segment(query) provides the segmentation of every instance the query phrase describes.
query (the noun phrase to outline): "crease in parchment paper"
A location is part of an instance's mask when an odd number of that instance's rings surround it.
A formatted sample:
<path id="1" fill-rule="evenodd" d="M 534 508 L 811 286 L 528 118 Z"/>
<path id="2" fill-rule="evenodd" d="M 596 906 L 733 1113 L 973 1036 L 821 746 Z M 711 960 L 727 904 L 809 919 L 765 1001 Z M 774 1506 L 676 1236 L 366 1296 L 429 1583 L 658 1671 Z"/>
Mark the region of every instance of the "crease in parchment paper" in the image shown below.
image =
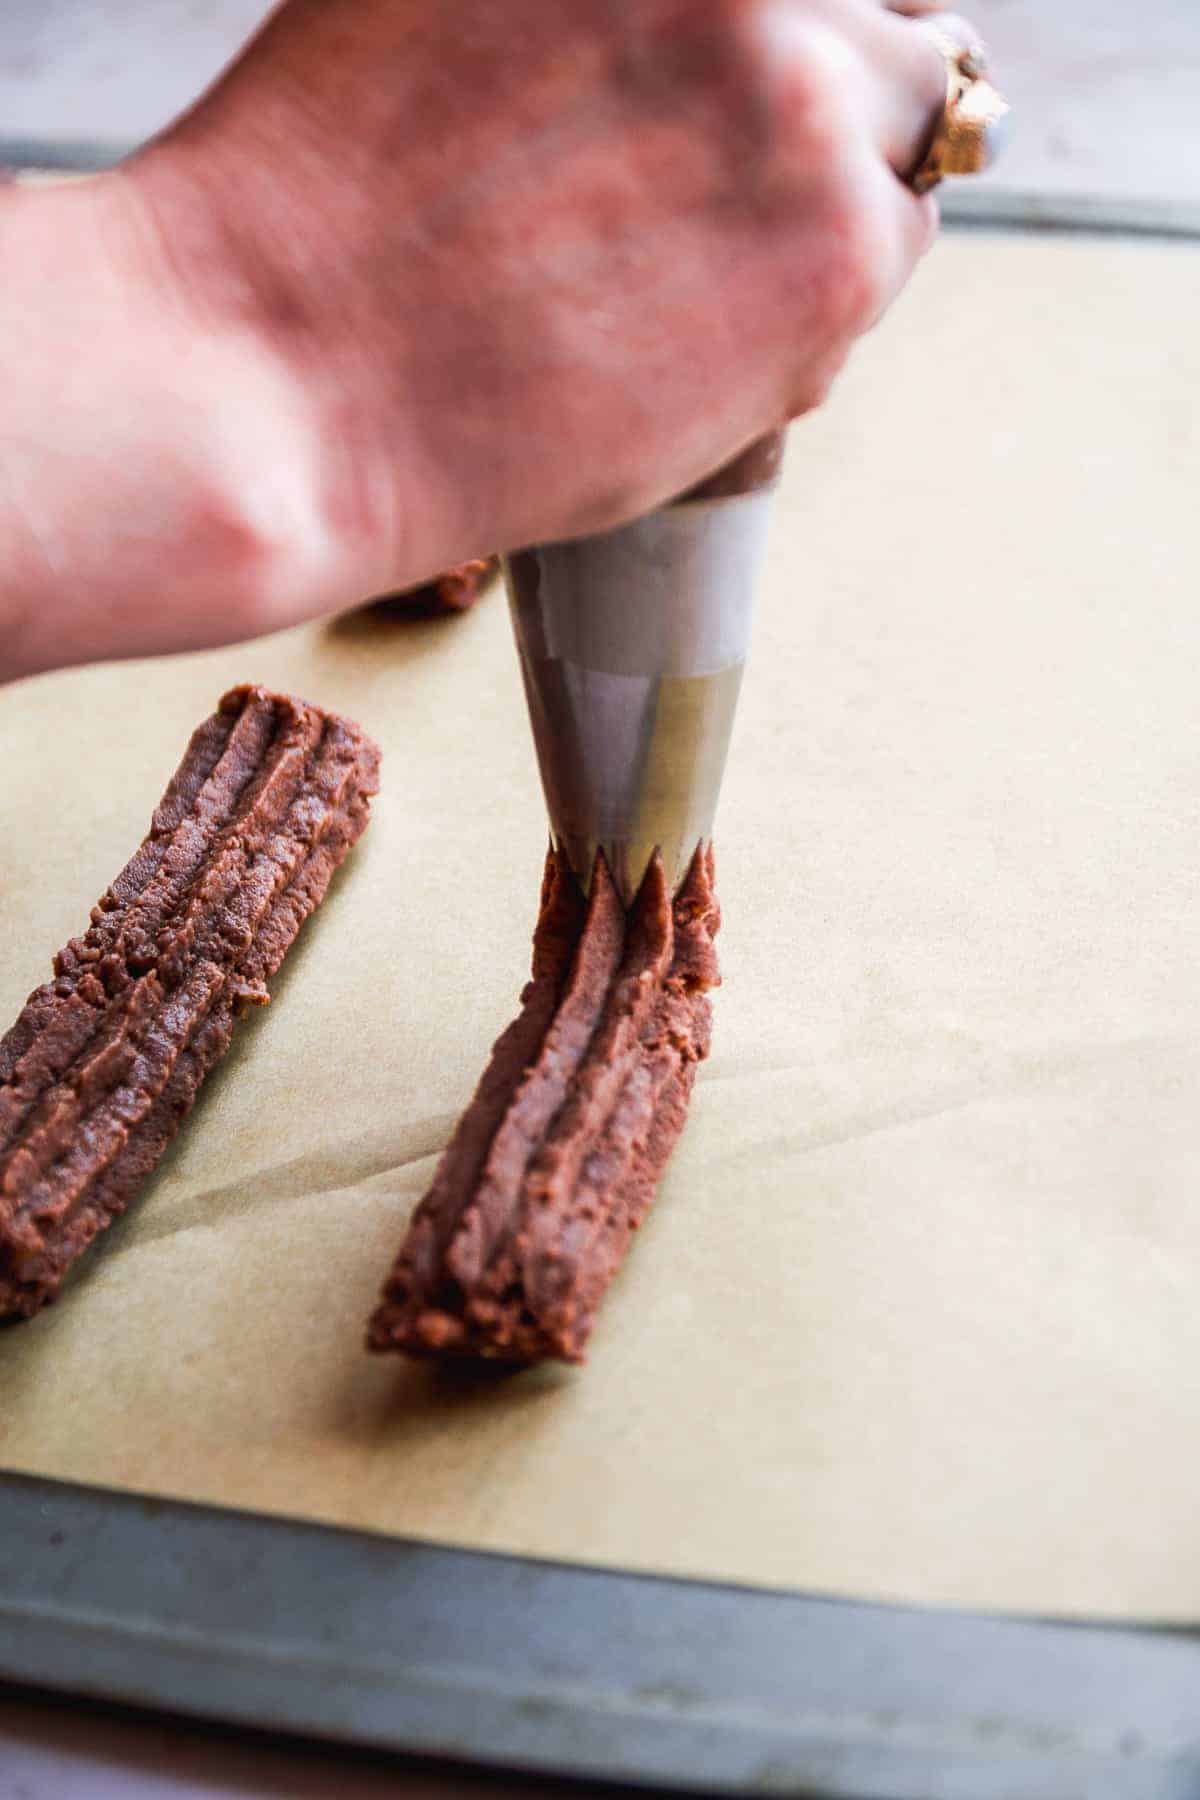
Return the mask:
<path id="1" fill-rule="evenodd" d="M 336 1150 L 317 1156 L 307 1156 L 259 1171 L 251 1177 L 191 1193 L 165 1216 L 151 1208 L 136 1238 L 139 1249 L 190 1230 L 218 1230 L 222 1225 L 261 1210 L 324 1194 L 350 1194 L 357 1188 L 387 1179 L 399 1187 L 401 1178 L 420 1170 L 430 1177 L 444 1143 L 445 1121 L 425 1132 L 429 1146 L 401 1155 L 393 1149 L 381 1149 L 373 1154 L 354 1154 L 343 1161 Z"/>
<path id="2" fill-rule="evenodd" d="M 166 1211 L 153 1205 L 153 1183 L 144 1198 L 147 1214 L 136 1236 L 139 1250 L 187 1230 L 217 1230 L 228 1221 L 314 1195 L 349 1195 L 361 1186 L 394 1180 L 397 1189 L 417 1195 L 427 1186 L 456 1118 L 444 1113 L 433 1118 L 407 1122 L 398 1140 L 394 1129 L 366 1142 L 361 1138 L 333 1143 L 294 1159 L 266 1165 L 223 1184 L 186 1191 Z M 799 1157 L 930 1122 L 942 1116 L 1027 1095 L 1049 1097 L 1084 1076 L 1119 1070 L 1125 1062 L 1160 1050 L 1173 1077 L 1186 1062 L 1197 1062 L 1197 1041 L 1177 1034 L 1149 1034 L 1095 1046 L 1031 1045 L 1009 1059 L 1003 1071 L 991 1066 L 977 1076 L 975 1086 L 965 1074 L 957 1087 L 915 1092 L 893 1106 L 858 1108 L 818 1129 L 810 1127 L 775 1135 L 763 1143 L 764 1153 Z M 789 1113 L 803 1084 L 799 1067 L 787 1064 L 773 1069 L 701 1073 L 701 1083 L 734 1082 L 752 1087 L 756 1104 L 762 1104 L 762 1086 L 776 1082 L 789 1092 Z M 829 1095 L 809 1109 L 813 1116 L 829 1110 Z"/>
<path id="3" fill-rule="evenodd" d="M 1161 1056 L 1165 1080 L 1178 1083 L 1187 1066 L 1200 1067 L 1200 1038 L 1183 1032 L 1137 1034 L 1116 1042 L 1091 1045 L 1031 1044 L 1006 1058 L 981 1057 L 982 1066 L 974 1075 L 966 1070 L 953 1081 L 918 1085 L 902 1098 L 883 1102 L 864 1100 L 850 1104 L 821 1082 L 819 1065 L 779 1065 L 766 1069 L 704 1071 L 704 1083 L 748 1090 L 756 1112 L 774 1089 L 787 1097 L 780 1111 L 787 1120 L 798 1116 L 806 1122 L 773 1131 L 769 1141 L 770 1154 L 799 1157 L 920 1126 L 947 1116 L 1027 1097 L 1032 1101 L 1049 1100 L 1081 1081 L 1119 1080 L 1123 1067 L 1139 1067 Z M 862 1089 L 897 1084 L 895 1064 L 858 1063 L 848 1054 L 842 1065 L 845 1079 Z M 735 1160 L 739 1153 L 735 1146 L 727 1154 Z"/>

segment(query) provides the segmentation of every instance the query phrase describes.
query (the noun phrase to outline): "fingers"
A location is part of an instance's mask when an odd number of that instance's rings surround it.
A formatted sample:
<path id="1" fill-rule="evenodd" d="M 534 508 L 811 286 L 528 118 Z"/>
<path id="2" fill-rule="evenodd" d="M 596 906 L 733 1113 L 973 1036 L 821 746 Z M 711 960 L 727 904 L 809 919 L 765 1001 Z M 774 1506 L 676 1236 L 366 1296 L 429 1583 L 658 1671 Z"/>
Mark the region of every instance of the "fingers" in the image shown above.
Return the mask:
<path id="1" fill-rule="evenodd" d="M 812 341 L 807 344 L 803 367 L 791 391 L 786 417 L 796 418 L 824 403 L 857 338 L 871 331 L 891 308 L 936 237 L 940 215 L 932 195 L 918 197 L 902 185 L 884 162 L 867 150 L 847 174 L 856 195 L 855 209 L 844 216 L 837 231 L 841 250 L 834 256 L 825 248 L 826 297 L 836 328 L 825 333 L 825 350 L 814 358 Z"/>
<path id="2" fill-rule="evenodd" d="M 878 17 L 881 56 L 890 75 L 879 86 L 879 110 L 876 122 L 877 142 L 886 162 L 902 181 L 918 166 L 945 107 L 947 92 L 946 58 L 926 34 L 911 22 L 882 12 Z"/>
<path id="3" fill-rule="evenodd" d="M 897 180 L 887 166 L 876 161 L 865 178 L 871 189 L 869 202 L 889 239 L 886 255 L 881 258 L 879 287 L 872 315 L 867 321 L 868 328 L 874 325 L 890 308 L 908 282 L 915 268 L 932 246 L 937 236 L 940 220 L 937 203 L 931 195 L 918 196 Z"/>
<path id="4" fill-rule="evenodd" d="M 840 16 L 843 29 L 850 34 L 859 57 L 863 76 L 866 117 L 861 121 L 883 158 L 901 179 L 918 166 L 945 104 L 947 91 L 946 57 L 913 18 L 902 18 L 875 0 L 852 0 Z"/>
<path id="5" fill-rule="evenodd" d="M 982 69 L 988 57 L 985 42 L 976 28 L 961 15 L 946 10 L 935 0 L 876 0 L 858 17 L 868 36 L 862 45 L 876 74 L 874 122 L 877 142 L 890 166 L 904 182 L 920 164 L 945 106 L 947 94 L 947 45 L 967 53 Z"/>
<path id="6" fill-rule="evenodd" d="M 986 44 L 980 32 L 970 21 L 959 14 L 945 9 L 939 0 L 884 0 L 885 9 L 897 17 L 936 26 L 942 34 L 980 58 L 986 57 Z"/>
<path id="7" fill-rule="evenodd" d="M 891 15 L 875 0 L 839 0 L 838 31 L 821 34 L 795 0 L 782 0 L 764 10 L 778 67 L 786 69 L 793 106 L 807 128 L 800 132 L 797 166 L 821 169 L 834 213 L 838 252 L 830 277 L 833 293 L 829 308 L 840 326 L 837 360 L 853 337 L 870 328 L 889 308 L 936 237 L 940 217 L 934 201 L 914 194 L 904 180 L 919 164 L 947 102 L 946 58 L 914 22 Z"/>

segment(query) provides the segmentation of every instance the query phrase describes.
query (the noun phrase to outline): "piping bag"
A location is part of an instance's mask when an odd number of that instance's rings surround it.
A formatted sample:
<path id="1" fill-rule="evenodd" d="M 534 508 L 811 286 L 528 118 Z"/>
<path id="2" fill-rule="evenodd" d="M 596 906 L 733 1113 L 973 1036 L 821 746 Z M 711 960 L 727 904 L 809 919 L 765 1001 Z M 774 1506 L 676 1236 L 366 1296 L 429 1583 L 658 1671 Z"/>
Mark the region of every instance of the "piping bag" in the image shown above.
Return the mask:
<path id="1" fill-rule="evenodd" d="M 586 891 L 598 851 L 602 852 L 627 907 L 657 848 L 672 892 L 682 883 L 698 845 L 710 841 L 750 639 L 755 598 L 782 460 L 784 432 L 759 440 L 735 460 L 676 500 L 614 531 L 518 551 L 504 561 L 509 601 L 552 836 Z"/>
<path id="2" fill-rule="evenodd" d="M 783 448 L 782 430 L 758 441 L 730 464 L 672 503 L 616 531 L 522 551 L 505 563 L 511 609 L 552 833 L 585 889 L 600 850 L 628 907 L 657 848 L 673 892 L 684 879 L 697 845 L 710 839 L 749 642 L 754 600 Z M 947 96 L 910 181 L 916 192 L 927 193 L 946 175 L 975 175 L 989 166 L 1002 139 L 1009 104 L 983 76 L 986 54 L 978 39 L 937 17 L 917 21 L 946 64 Z"/>

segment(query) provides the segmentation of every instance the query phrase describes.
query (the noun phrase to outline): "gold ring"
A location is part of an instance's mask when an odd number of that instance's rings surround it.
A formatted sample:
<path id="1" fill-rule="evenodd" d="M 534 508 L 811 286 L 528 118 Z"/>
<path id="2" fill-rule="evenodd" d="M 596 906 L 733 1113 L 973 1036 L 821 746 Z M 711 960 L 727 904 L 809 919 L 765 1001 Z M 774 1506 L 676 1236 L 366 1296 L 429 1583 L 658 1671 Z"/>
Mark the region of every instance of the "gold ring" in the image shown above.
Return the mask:
<path id="1" fill-rule="evenodd" d="M 947 72 L 947 96 L 927 148 L 909 182 L 916 194 L 924 194 L 938 185 L 945 176 L 976 175 L 991 166 L 1002 147 L 1010 104 L 984 76 L 985 63 L 978 51 L 957 42 L 931 22 L 915 22 L 943 56 Z"/>

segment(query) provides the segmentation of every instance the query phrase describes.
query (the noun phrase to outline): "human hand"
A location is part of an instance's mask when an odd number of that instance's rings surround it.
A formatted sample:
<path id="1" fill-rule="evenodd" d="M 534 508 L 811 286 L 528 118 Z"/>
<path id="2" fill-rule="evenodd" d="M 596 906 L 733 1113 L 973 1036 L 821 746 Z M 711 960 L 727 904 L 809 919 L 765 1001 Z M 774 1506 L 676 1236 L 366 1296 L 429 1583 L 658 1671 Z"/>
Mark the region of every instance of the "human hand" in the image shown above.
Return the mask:
<path id="1" fill-rule="evenodd" d="M 125 404 L 144 407 L 145 443 L 122 424 L 129 469 L 162 456 L 166 414 L 155 403 L 156 362 L 169 337 L 202 347 L 206 401 L 221 428 L 192 434 L 229 466 L 203 469 L 210 510 L 233 509 L 237 571 L 203 570 L 209 597 L 197 619 L 194 580 L 148 592 L 144 553 L 116 618 L 79 639 L 81 655 L 123 653 L 248 634 L 414 582 L 472 555 L 612 525 L 685 488 L 762 431 L 819 403 L 853 343 L 897 294 L 935 232 L 935 209 L 904 186 L 945 95 L 944 63 L 918 29 L 872 0 L 487 0 L 288 0 L 234 68 L 184 121 L 97 189 L 94 199 L 123 220 L 106 234 L 134 264 L 146 324 L 140 374 Z M 245 445 L 238 450 L 238 404 L 251 389 Z M 254 505 L 256 469 L 277 503 Z M 160 566 L 177 570 L 176 546 L 160 542 Z"/>

